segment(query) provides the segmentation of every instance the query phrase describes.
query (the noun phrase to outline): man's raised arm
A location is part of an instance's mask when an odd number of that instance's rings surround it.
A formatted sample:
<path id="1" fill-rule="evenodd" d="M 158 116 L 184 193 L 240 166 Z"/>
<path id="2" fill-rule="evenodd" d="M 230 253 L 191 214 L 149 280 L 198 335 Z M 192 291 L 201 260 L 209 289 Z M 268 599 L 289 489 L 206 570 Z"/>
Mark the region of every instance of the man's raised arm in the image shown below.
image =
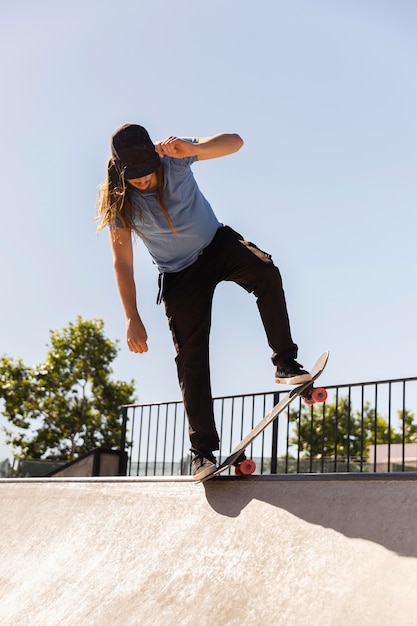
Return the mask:
<path id="1" fill-rule="evenodd" d="M 209 137 L 199 138 L 198 144 L 173 136 L 171 136 L 160 142 L 155 147 L 157 152 L 161 157 L 165 155 L 176 158 L 184 158 L 188 156 L 197 156 L 199 160 L 204 160 L 216 158 L 228 155 L 238 151 L 243 145 L 243 141 L 239 135 L 235 133 L 222 133 Z"/>

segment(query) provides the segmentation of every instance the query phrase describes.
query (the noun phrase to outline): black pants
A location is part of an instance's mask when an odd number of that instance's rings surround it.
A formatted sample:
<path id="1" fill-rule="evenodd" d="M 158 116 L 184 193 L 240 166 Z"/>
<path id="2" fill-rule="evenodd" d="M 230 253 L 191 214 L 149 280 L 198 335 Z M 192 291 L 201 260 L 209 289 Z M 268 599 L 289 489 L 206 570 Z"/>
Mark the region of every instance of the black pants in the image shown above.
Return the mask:
<path id="1" fill-rule="evenodd" d="M 281 357 L 297 356 L 297 347 L 292 341 L 287 310 L 280 272 L 273 263 L 270 255 L 263 252 L 229 227 L 220 227 L 210 244 L 190 267 L 178 272 L 164 274 L 163 301 L 177 354 L 176 359 L 179 382 L 188 419 L 191 444 L 194 449 L 205 451 L 218 450 L 219 440 L 214 418 L 210 378 L 209 355 L 209 336 L 211 324 L 212 301 L 216 285 L 222 281 L 233 281 L 255 295 L 269 345 L 273 351 L 272 360 L 275 365 Z"/>

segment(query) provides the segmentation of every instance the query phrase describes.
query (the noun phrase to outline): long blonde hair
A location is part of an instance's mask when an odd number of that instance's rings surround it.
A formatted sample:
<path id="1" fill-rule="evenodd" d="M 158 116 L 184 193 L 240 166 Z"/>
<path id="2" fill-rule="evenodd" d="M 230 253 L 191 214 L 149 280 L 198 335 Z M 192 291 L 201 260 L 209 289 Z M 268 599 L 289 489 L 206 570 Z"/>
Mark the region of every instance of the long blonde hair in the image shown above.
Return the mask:
<path id="1" fill-rule="evenodd" d="M 110 158 L 107 165 L 107 177 L 103 184 L 99 186 L 97 201 L 97 218 L 100 222 L 96 230 L 99 231 L 106 227 L 115 228 L 121 224 L 123 228 L 128 228 L 140 236 L 143 236 L 140 230 L 135 224 L 133 218 L 133 205 L 131 195 L 133 188 L 127 184 L 123 174 L 118 171 L 113 158 Z M 169 215 L 164 196 L 164 178 L 162 165 L 156 172 L 158 187 L 158 199 L 164 216 L 169 227 L 173 234 L 178 235 L 177 231 Z"/>

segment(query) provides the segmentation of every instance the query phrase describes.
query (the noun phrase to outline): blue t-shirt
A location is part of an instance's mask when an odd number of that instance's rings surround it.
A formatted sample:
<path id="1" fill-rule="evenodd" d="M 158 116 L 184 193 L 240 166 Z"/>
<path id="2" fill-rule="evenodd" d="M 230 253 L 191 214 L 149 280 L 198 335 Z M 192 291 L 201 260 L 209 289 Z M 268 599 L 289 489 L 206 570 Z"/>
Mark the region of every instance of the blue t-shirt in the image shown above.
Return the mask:
<path id="1" fill-rule="evenodd" d="M 176 159 L 165 155 L 161 160 L 164 174 L 164 196 L 167 209 L 171 219 L 177 230 L 177 235 L 172 232 L 164 216 L 158 198 L 158 190 L 140 191 L 135 188 L 132 192 L 132 202 L 134 209 L 132 220 L 141 234 L 141 238 L 160 272 L 177 272 L 191 265 L 212 240 L 218 228 L 222 225 L 217 219 L 209 203 L 201 192 L 194 178 L 190 165 L 197 160 L 197 156 Z M 197 138 L 190 140 L 197 143 Z"/>

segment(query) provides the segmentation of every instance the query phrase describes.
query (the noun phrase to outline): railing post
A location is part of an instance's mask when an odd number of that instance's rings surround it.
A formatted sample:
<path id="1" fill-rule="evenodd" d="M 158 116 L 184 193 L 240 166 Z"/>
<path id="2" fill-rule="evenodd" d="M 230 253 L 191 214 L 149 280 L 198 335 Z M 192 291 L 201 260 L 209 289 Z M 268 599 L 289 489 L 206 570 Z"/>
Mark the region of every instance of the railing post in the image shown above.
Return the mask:
<path id="1" fill-rule="evenodd" d="M 272 424 L 272 436 L 271 459 L 271 474 L 277 474 L 278 464 L 277 456 L 278 452 L 278 418 L 276 418 Z M 275 406 L 279 401 L 279 393 L 275 392 L 273 396 L 273 405 Z"/>
<path id="2" fill-rule="evenodd" d="M 127 420 L 127 406 L 122 406 L 121 415 L 122 420 L 121 429 L 120 449 L 119 464 L 119 476 L 125 476 L 127 469 L 127 461 L 126 442 Z"/>

